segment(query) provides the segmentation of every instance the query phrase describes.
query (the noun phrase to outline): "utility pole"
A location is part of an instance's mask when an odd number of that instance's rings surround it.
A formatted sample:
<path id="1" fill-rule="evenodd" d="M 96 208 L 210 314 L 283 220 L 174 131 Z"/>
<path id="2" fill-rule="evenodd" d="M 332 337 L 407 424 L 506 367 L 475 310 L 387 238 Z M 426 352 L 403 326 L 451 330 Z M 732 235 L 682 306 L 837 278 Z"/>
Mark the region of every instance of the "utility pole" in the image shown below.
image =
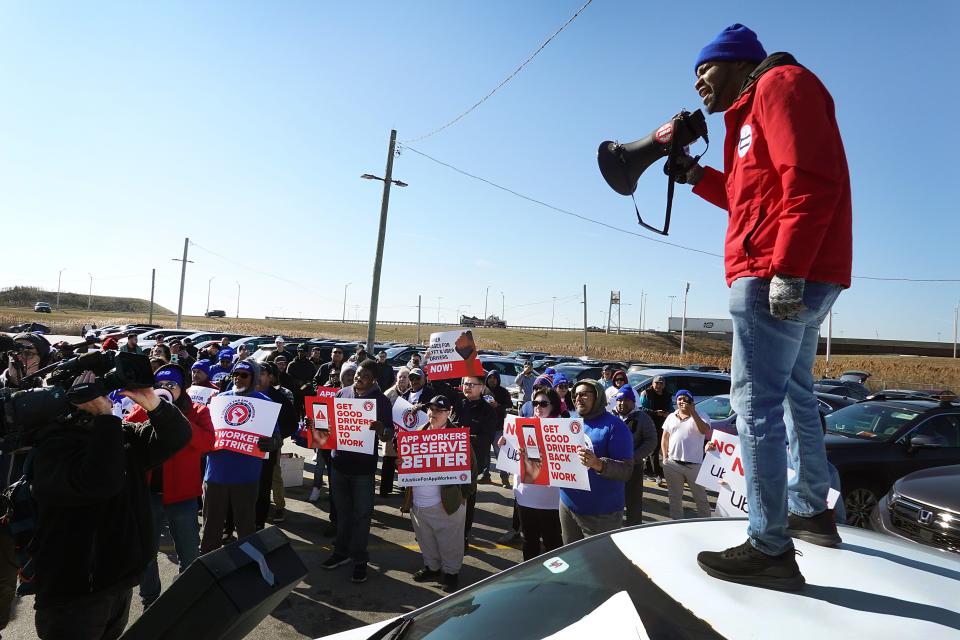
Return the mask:
<path id="1" fill-rule="evenodd" d="M 953 358 L 956 359 L 957 357 L 958 329 L 958 324 L 960 324 L 960 300 L 955 308 L 954 327 L 953 354 Z"/>
<path id="2" fill-rule="evenodd" d="M 392 175 L 396 144 L 396 130 L 391 129 L 385 175 L 382 180 L 384 184 L 380 217 L 378 237 L 373 277 L 366 352 L 373 354 L 376 334 L 376 324 L 383 252 L 390 192 L 391 185 L 395 182 L 400 186 L 406 186 L 406 184 L 392 179 Z"/>
<path id="3" fill-rule="evenodd" d="M 621 322 L 622 317 L 621 312 L 622 308 L 622 304 L 618 304 L 618 326 L 617 335 L 621 335 L 622 320 Z"/>
<path id="4" fill-rule="evenodd" d="M 485 327 L 487 326 L 488 308 L 489 288 L 489 284 L 486 288 L 485 299 L 484 313 L 483 320 L 483 326 Z"/>
<path id="5" fill-rule="evenodd" d="M 440 318 L 441 304 L 442 297 L 438 295 L 437 314 L 437 324 L 441 323 L 440 322 Z"/>
<path id="6" fill-rule="evenodd" d="M 684 353 L 685 337 L 685 331 L 687 307 L 687 302 L 690 285 L 688 281 L 685 287 L 683 311 L 681 330 L 680 355 L 682 356 Z"/>
<path id="7" fill-rule="evenodd" d="M 672 316 L 672 314 L 673 302 L 676 297 L 677 296 L 667 296 L 670 300 L 670 309 L 668 318 L 667 329 L 668 334 L 670 330 L 669 322 L 669 320 Z"/>
<path id="8" fill-rule="evenodd" d="M 58 277 L 58 281 L 56 303 L 56 310 L 59 311 L 60 309 L 60 302 L 61 282 L 62 274 L 66 269 L 66 268 L 59 270 Z"/>
<path id="9" fill-rule="evenodd" d="M 419 345 L 421 341 L 421 322 L 422 300 L 422 295 L 418 295 L 418 302 L 417 309 L 418 307 L 417 326 L 417 344 Z"/>
<path id="10" fill-rule="evenodd" d="M 188 260 L 189 238 L 185 238 L 183 254 L 182 259 L 173 258 L 172 261 L 181 261 L 182 263 L 180 289 L 176 325 L 177 330 L 181 328 L 182 314 L 186 267 L 187 263 L 192 261 Z"/>
<path id="11" fill-rule="evenodd" d="M 236 316 L 235 316 L 238 320 L 239 316 L 239 312 L 240 304 L 239 306 L 240 298 L 240 285 L 239 281 L 236 281 L 237 287 L 237 293 L 236 312 Z"/>
<path id="12" fill-rule="evenodd" d="M 505 322 L 505 296 L 503 291 L 501 291 L 502 305 L 501 316 L 501 320 Z"/>
<path id="13" fill-rule="evenodd" d="M 587 288 L 585 283 L 583 286 L 583 342 L 584 356 L 588 355 L 588 336 L 587 313 Z"/>
<path id="14" fill-rule="evenodd" d="M 555 308 L 556 298 L 555 295 L 552 299 L 553 303 L 552 309 L 551 324 L 551 329 L 552 331 L 555 327 Z"/>
<path id="15" fill-rule="evenodd" d="M 346 319 L 346 314 L 347 292 L 347 288 L 353 283 L 351 282 L 344 284 L 343 312 L 342 317 L 342 323 L 345 323 Z"/>
<path id="16" fill-rule="evenodd" d="M 645 295 L 643 290 L 641 290 L 640 297 L 639 319 L 638 322 L 638 337 L 642 332 L 643 322 L 644 300 Z"/>
<path id="17" fill-rule="evenodd" d="M 832 325 L 833 311 L 832 306 L 828 314 L 828 332 L 826 344 L 825 360 L 826 364 L 830 362 L 831 351 L 832 333 Z"/>
<path id="18" fill-rule="evenodd" d="M 88 312 L 92 307 L 92 287 L 93 277 L 91 273 L 88 273 L 89 278 L 88 301 Z"/>
<path id="19" fill-rule="evenodd" d="M 208 295 L 206 312 L 210 312 L 210 301 L 211 287 L 213 279 L 215 279 L 215 276 L 208 278 Z"/>
<path id="20" fill-rule="evenodd" d="M 149 317 L 148 323 L 152 324 L 153 320 L 154 304 L 155 282 L 155 267 L 151 274 L 151 292 L 150 296 Z"/>

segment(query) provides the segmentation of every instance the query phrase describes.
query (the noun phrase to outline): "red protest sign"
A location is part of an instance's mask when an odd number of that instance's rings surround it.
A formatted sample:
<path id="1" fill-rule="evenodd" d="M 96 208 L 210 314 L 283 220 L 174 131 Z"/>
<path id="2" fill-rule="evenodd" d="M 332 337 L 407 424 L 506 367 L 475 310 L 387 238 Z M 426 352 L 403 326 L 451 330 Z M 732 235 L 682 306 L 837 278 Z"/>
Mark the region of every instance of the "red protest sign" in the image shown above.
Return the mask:
<path id="1" fill-rule="evenodd" d="M 332 407 L 333 396 L 322 397 L 314 396 L 309 396 L 304 398 L 306 414 L 311 420 L 314 427 L 306 430 L 308 448 L 323 449 L 331 450 L 336 448 L 336 427 Z"/>
<path id="2" fill-rule="evenodd" d="M 445 429 L 426 429 L 409 432 L 398 432 L 397 437 L 398 467 L 398 485 L 403 486 L 410 486 L 464 484 L 471 481 L 471 474 L 469 429 L 461 428 L 449 428 Z"/>
<path id="3" fill-rule="evenodd" d="M 485 376 L 482 364 L 478 359 L 478 354 L 472 332 L 468 330 L 456 330 L 431 334 L 425 369 L 428 377 L 433 380 L 460 378 L 466 376 Z"/>

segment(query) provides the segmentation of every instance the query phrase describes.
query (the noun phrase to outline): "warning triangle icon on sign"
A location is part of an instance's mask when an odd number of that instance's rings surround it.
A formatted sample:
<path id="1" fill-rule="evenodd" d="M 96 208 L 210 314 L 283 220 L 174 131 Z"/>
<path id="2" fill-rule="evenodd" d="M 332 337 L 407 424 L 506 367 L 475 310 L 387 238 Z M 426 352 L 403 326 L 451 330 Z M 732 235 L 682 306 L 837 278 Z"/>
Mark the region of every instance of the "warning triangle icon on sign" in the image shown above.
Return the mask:
<path id="1" fill-rule="evenodd" d="M 314 415 L 315 420 L 325 421 L 326 423 L 327 419 L 325 411 L 325 406 L 321 404 L 314 405 L 315 413 L 315 417 Z"/>
<path id="2" fill-rule="evenodd" d="M 537 445 L 532 435 L 528 435 L 527 438 L 526 446 L 532 447 L 536 447 Z"/>

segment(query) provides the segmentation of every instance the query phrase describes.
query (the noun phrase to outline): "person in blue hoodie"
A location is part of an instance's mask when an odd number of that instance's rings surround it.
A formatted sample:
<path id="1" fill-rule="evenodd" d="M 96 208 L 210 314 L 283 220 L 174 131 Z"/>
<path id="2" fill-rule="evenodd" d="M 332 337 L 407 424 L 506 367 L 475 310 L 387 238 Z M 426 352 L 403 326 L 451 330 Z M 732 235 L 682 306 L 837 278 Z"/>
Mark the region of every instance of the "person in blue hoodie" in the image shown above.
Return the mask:
<path id="1" fill-rule="evenodd" d="M 633 435 L 622 420 L 606 411 L 605 391 L 599 382 L 585 378 L 575 384 L 573 391 L 573 399 L 577 413 L 584 421 L 584 433 L 590 444 L 579 451 L 580 460 L 588 469 L 590 490 L 569 489 L 563 488 L 560 492 L 560 518 L 563 543 L 567 544 L 600 533 L 621 528 L 625 502 L 625 485 L 633 472 Z"/>
<path id="2" fill-rule="evenodd" d="M 219 450 L 208 453 L 203 486 L 203 529 L 201 539 L 201 553 L 205 554 L 222 546 L 222 537 L 228 512 L 232 512 L 235 529 L 239 539 L 252 534 L 256 531 L 256 506 L 263 459 L 228 450 Z M 258 391 L 260 370 L 258 364 L 250 358 L 234 365 L 232 373 L 233 387 L 228 391 L 221 392 L 220 396 L 241 396 L 270 401 L 268 396 Z M 279 442 L 274 426 L 274 437 L 262 437 L 257 444 L 261 451 L 277 451 Z"/>
<path id="3" fill-rule="evenodd" d="M 231 349 L 222 349 L 219 354 L 217 364 L 210 367 L 209 376 L 215 386 L 222 390 L 226 390 L 228 379 L 231 375 L 231 371 L 233 367 L 233 359 L 234 355 Z"/>

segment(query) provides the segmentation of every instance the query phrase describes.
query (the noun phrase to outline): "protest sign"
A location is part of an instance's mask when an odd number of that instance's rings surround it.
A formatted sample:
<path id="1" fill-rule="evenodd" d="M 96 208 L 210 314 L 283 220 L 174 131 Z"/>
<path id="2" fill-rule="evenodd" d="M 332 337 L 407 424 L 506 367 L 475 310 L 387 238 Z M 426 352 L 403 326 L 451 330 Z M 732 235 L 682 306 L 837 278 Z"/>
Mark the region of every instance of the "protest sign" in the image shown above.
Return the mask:
<path id="1" fill-rule="evenodd" d="M 397 433 L 398 481 L 399 486 L 412 486 L 460 484 L 470 483 L 471 479 L 470 446 L 469 429 L 461 428 L 446 428 L 442 429 L 423 429 L 415 431 L 401 431 Z"/>
<path id="2" fill-rule="evenodd" d="M 696 483 L 711 491 L 720 491 L 722 482 L 727 483 L 731 489 L 736 490 L 742 493 L 745 491 L 745 482 L 743 478 L 742 464 L 738 454 L 739 438 L 735 435 L 730 434 L 714 429 L 710 440 L 717 448 L 705 452 L 700 471 L 696 479 Z"/>
<path id="3" fill-rule="evenodd" d="M 734 491 L 724 485 L 720 485 L 715 509 L 713 517 L 743 517 L 747 516 L 749 512 L 745 493 Z"/>
<path id="4" fill-rule="evenodd" d="M 208 406 L 212 397 L 219 391 L 214 388 L 196 385 L 188 387 L 186 391 L 192 402 L 194 402 L 206 406 Z"/>
<path id="5" fill-rule="evenodd" d="M 215 432 L 214 450 L 227 450 L 258 458 L 266 458 L 266 454 L 257 447 L 258 438 L 273 435 L 280 410 L 280 404 L 264 399 L 242 396 L 217 394 L 210 401 L 210 412 Z"/>
<path id="6" fill-rule="evenodd" d="M 695 482 L 709 490 L 718 491 L 718 513 L 721 502 L 725 503 L 725 509 L 737 516 L 746 515 L 746 485 L 743 465 L 739 453 L 739 440 L 738 436 L 714 430 L 710 440 L 717 448 L 705 452 L 704 459 Z M 827 498 L 827 506 L 832 509 L 840 495 L 837 490 L 829 488 Z M 788 467 L 786 471 L 789 483 L 797 473 Z"/>
<path id="7" fill-rule="evenodd" d="M 477 358 L 478 354 L 471 330 L 456 330 L 431 334 L 425 368 L 427 376 L 432 380 L 438 380 L 471 376 L 484 376 L 482 364 Z"/>
<path id="8" fill-rule="evenodd" d="M 376 403 L 373 399 L 332 398 L 327 401 L 332 408 L 333 420 L 333 425 L 335 432 L 335 448 L 340 451 L 350 451 L 358 453 L 375 454 L 377 439 L 376 433 L 370 426 L 372 422 L 376 421 Z"/>
<path id="9" fill-rule="evenodd" d="M 426 413 L 415 409 L 414 405 L 399 396 L 393 406 L 393 422 L 397 433 L 404 431 L 414 431 L 425 425 L 428 421 Z"/>
<path id="10" fill-rule="evenodd" d="M 496 463 L 496 467 L 497 471 L 512 474 L 519 476 L 520 472 L 519 467 L 519 462 L 520 458 L 518 437 L 516 427 L 516 416 L 508 414 L 504 422 L 504 427 L 503 436 L 506 441 L 505 444 L 500 446 L 499 452 Z"/>
<path id="11" fill-rule="evenodd" d="M 520 482 L 586 490 L 590 489 L 588 470 L 580 461 L 579 452 L 580 448 L 585 446 L 582 420 L 578 418 L 567 418 L 543 419 L 516 419 L 517 433 L 521 443 Z"/>
<path id="12" fill-rule="evenodd" d="M 305 432 L 308 448 L 329 450 L 336 449 L 336 428 L 332 419 L 332 403 L 333 397 L 308 396 L 304 398 L 306 414 L 313 422 L 313 429 L 307 428 Z"/>

